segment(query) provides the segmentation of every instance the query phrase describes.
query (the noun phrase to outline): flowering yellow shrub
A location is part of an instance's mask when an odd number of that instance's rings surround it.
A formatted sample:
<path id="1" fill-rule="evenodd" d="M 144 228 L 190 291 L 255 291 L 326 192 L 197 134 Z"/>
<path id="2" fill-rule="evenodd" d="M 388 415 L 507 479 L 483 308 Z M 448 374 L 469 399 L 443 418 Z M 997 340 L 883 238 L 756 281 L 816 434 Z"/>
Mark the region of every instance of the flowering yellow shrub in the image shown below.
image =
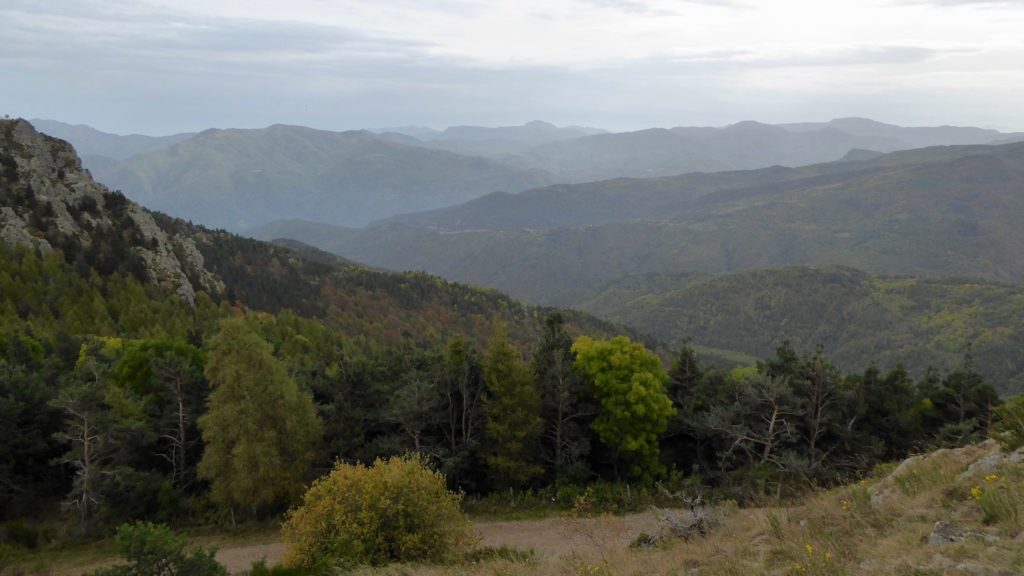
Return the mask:
<path id="1" fill-rule="evenodd" d="M 392 561 L 442 561 L 467 551 L 474 543 L 471 525 L 460 508 L 462 495 L 447 491 L 443 475 L 428 468 L 418 456 L 379 459 L 371 466 L 338 464 L 330 474 L 317 481 L 304 495 L 302 504 L 290 512 L 282 529 L 286 549 L 285 564 L 311 570 L 336 565 L 382 564 Z"/>

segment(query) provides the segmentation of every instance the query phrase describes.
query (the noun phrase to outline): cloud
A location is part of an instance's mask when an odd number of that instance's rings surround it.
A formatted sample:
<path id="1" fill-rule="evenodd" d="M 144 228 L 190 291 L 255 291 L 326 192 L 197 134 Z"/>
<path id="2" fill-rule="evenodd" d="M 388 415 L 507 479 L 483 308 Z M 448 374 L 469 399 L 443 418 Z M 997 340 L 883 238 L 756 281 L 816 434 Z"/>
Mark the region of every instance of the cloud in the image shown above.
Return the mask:
<path id="1" fill-rule="evenodd" d="M 902 2 L 902 4 L 923 4 L 941 6 L 967 6 L 1024 8 L 1024 0 L 917 0 L 909 2 Z"/>
<path id="2" fill-rule="evenodd" d="M 801 109 L 824 116 L 875 115 L 891 102 L 926 102 L 901 108 L 905 114 L 934 110 L 936 123 L 971 123 L 969 113 L 993 125 L 1017 116 L 1011 95 L 1024 89 L 1019 71 L 1021 19 L 990 11 L 937 10 L 918 4 L 886 8 L 838 3 L 822 6 L 779 0 L 777 10 L 758 3 L 615 0 L 377 0 L 290 1 L 286 4 L 265 0 L 184 0 L 154 6 L 155 0 L 4 0 L 0 5 L 0 73 L 5 79 L 0 111 L 88 123 L 116 132 L 175 132 L 217 126 L 259 126 L 280 122 L 336 129 L 406 124 L 515 124 L 534 119 L 617 128 L 687 124 L 723 124 L 743 119 L 800 120 Z M 976 106 L 950 106 L 958 93 L 971 89 Z M 871 95 L 886 95 L 872 106 Z"/>

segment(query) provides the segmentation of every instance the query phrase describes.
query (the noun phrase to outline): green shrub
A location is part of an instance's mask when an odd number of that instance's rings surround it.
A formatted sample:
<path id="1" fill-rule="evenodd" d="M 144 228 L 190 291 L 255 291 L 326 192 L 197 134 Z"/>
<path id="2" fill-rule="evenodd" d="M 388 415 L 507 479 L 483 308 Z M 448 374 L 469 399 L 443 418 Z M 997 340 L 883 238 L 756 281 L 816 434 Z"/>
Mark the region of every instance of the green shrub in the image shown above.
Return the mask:
<path id="1" fill-rule="evenodd" d="M 474 542 L 470 523 L 459 507 L 462 496 L 447 490 L 444 475 L 428 468 L 418 455 L 376 461 L 371 467 L 339 463 L 330 474 L 316 482 L 304 495 L 302 504 L 290 512 L 283 528 L 283 538 L 286 546 L 285 565 L 314 569 L 332 565 L 382 564 L 392 561 L 444 561 L 456 558 L 471 548 Z"/>
<path id="2" fill-rule="evenodd" d="M 36 549 L 45 542 L 46 538 L 44 532 L 38 527 L 26 524 L 24 520 L 19 519 L 0 524 L 0 544 L 9 544 L 13 546 L 30 550 Z"/>
<path id="3" fill-rule="evenodd" d="M 198 549 L 186 554 L 184 550 L 186 543 L 183 537 L 175 535 L 168 527 L 145 522 L 121 525 L 115 539 L 119 554 L 129 563 L 95 571 L 93 576 L 228 576 L 227 570 L 214 559 L 215 550 Z"/>
<path id="4" fill-rule="evenodd" d="M 1019 395 L 1009 399 L 1000 406 L 995 409 L 997 421 L 993 428 L 993 436 L 1001 445 L 1004 450 L 1008 452 L 1015 450 L 1024 446 L 1024 395 Z"/>

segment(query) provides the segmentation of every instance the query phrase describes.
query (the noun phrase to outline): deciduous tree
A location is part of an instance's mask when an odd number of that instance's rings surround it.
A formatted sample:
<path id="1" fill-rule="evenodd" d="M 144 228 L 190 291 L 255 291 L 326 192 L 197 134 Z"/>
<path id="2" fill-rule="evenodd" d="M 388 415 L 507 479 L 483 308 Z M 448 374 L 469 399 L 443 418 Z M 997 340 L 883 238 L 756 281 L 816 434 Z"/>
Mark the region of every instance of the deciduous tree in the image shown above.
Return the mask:
<path id="1" fill-rule="evenodd" d="M 595 340 L 583 335 L 575 343 L 572 350 L 577 354 L 576 365 L 590 380 L 593 395 L 601 408 L 592 426 L 602 441 L 630 463 L 630 472 L 633 476 L 648 480 L 664 472 L 664 467 L 659 461 L 659 437 L 666 429 L 668 420 L 676 412 L 663 387 L 667 377 L 659 358 L 639 343 L 632 343 L 625 335 L 608 340 Z"/>

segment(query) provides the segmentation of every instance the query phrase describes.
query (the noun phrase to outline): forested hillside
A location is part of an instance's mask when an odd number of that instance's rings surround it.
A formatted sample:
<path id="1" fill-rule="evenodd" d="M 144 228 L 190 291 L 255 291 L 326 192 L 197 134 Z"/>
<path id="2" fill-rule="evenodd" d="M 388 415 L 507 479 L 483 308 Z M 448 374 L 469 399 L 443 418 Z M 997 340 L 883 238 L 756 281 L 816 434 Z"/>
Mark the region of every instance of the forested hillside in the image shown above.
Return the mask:
<path id="1" fill-rule="evenodd" d="M 530 301 L 570 306 L 623 322 L 677 345 L 688 339 L 697 345 L 763 356 L 785 337 L 807 352 L 820 345 L 845 368 L 863 369 L 873 362 L 902 362 L 917 375 L 932 367 L 954 366 L 971 345 L 984 371 L 1004 393 L 1021 390 L 1019 289 L 1012 287 L 1024 279 L 1020 256 L 1024 245 L 1024 144 L 995 146 L 941 147 L 895 153 L 873 158 L 790 169 L 782 168 L 549 187 L 517 194 L 491 195 L 454 208 L 407 216 L 362 231 L 296 222 L 278 222 L 256 232 L 259 236 L 295 238 L 356 259 L 392 269 L 421 269 L 454 279 L 498 288 Z M 840 264 L 852 269 L 840 272 L 771 269 L 784 266 Z"/>
<path id="2" fill-rule="evenodd" d="M 512 343 L 527 350 L 541 337 L 545 317 L 555 311 L 522 305 L 497 292 L 467 287 L 420 273 L 395 274 L 369 269 L 307 247 L 269 245 L 149 212 L 90 179 L 67 143 L 38 134 L 27 122 L 0 121 L 0 209 L 2 214 L 0 339 L 4 425 L 14 427 L 1 448 L 0 517 L 56 504 L 59 496 L 70 493 L 84 526 L 153 513 L 161 490 L 174 502 L 161 501 L 161 515 L 193 514 L 182 499 L 198 493 L 194 458 L 200 452 L 196 424 L 208 389 L 203 372 L 209 341 L 225 318 L 242 317 L 246 328 L 272 343 L 271 350 L 305 391 L 314 393 L 331 439 L 317 459 L 402 451 L 387 439 L 401 433 L 395 421 L 380 421 L 381 430 L 364 429 L 352 414 L 379 412 L 381 403 L 406 382 L 439 379 L 445 370 L 479 370 L 479 352 L 502 325 Z M 567 333 L 608 337 L 624 330 L 577 312 L 561 312 Z M 73 436 L 78 416 L 101 432 L 87 448 Z M 178 417 L 188 425 L 175 433 L 178 444 L 164 445 L 163 427 Z M 154 450 L 170 457 L 167 470 L 152 461 Z M 169 412 L 172 401 L 188 413 Z M 84 462 L 91 449 L 95 460 Z"/>
<path id="3" fill-rule="evenodd" d="M 940 175 L 945 169 L 942 165 L 972 157 L 1003 153 L 1012 150 L 1020 151 L 1020 146 L 1006 149 L 989 146 L 942 146 L 883 154 L 866 150 L 863 158 L 844 157 L 843 161 L 817 164 L 795 168 L 776 166 L 762 169 L 705 173 L 692 173 L 660 178 L 623 178 L 582 184 L 549 186 L 516 194 L 496 193 L 459 205 L 421 213 L 403 214 L 387 221 L 447 231 L 490 229 L 502 230 L 562 228 L 648 220 L 678 220 L 706 206 L 734 199 L 776 195 L 791 189 L 812 186 L 846 186 L 849 182 L 869 178 L 883 178 L 877 185 L 894 186 L 884 178 L 904 167 L 937 165 Z M 897 194 L 902 190 L 897 186 L 892 191 Z"/>
<path id="4" fill-rule="evenodd" d="M 724 273 L 797 264 L 844 265 L 880 274 L 968 276 L 1013 283 L 1024 280 L 1024 266 L 1018 256 L 1024 249 L 1024 144 L 1002 146 L 932 149 L 898 153 L 862 163 L 847 162 L 793 172 L 781 169 L 764 173 L 699 176 L 648 182 L 618 181 L 566 188 L 558 187 L 468 204 L 466 213 L 446 211 L 401 223 L 329 233 L 321 226 L 308 238 L 301 222 L 276 226 L 267 234 L 298 239 L 353 259 L 392 269 L 420 269 L 465 282 L 497 288 L 529 301 L 570 306 L 592 287 L 631 274 L 682 271 Z M 522 228 L 504 230 L 502 214 Z M 765 178 L 769 183 L 743 186 L 742 181 Z M 569 214 L 560 228 L 557 214 Z M 580 206 L 581 217 L 574 217 L 572 206 Z M 623 217 L 616 217 L 614 206 L 622 206 Z"/>
<path id="5" fill-rule="evenodd" d="M 519 491 L 551 508 L 593 503 L 612 509 L 653 501 L 655 480 L 705 488 L 742 502 L 861 477 L 877 463 L 915 450 L 974 442 L 990 432 L 1002 401 L 968 354 L 955 366 L 914 377 L 897 365 L 843 373 L 821 352 L 801 353 L 785 342 L 759 363 L 729 370 L 709 364 L 685 346 L 671 355 L 586 314 L 524 306 L 495 291 L 471 288 L 417 272 L 398 274 L 374 270 L 297 243 L 267 244 L 148 211 L 91 180 L 67 143 L 46 137 L 21 120 L 0 122 L 0 232 L 0 552 L 29 554 L 108 535 L 119 525 L 143 519 L 177 525 L 223 525 L 277 517 L 299 500 L 309 483 L 340 461 L 363 462 L 413 452 L 440 472 L 439 483 L 493 503 Z"/>
<path id="6" fill-rule="evenodd" d="M 595 290 L 595 297 L 578 302 L 580 309 L 639 328 L 675 346 L 687 341 L 762 357 L 773 351 L 780 337 L 791 340 L 795 348 L 809 354 L 819 346 L 839 365 L 848 370 L 901 364 L 920 377 L 929 367 L 944 370 L 958 366 L 966 352 L 973 356 L 977 369 L 1005 395 L 1024 392 L 1024 313 L 1024 288 L 966 279 L 933 279 L 873 276 L 854 269 L 793 267 L 716 276 L 641 275 L 623 279 Z"/>

